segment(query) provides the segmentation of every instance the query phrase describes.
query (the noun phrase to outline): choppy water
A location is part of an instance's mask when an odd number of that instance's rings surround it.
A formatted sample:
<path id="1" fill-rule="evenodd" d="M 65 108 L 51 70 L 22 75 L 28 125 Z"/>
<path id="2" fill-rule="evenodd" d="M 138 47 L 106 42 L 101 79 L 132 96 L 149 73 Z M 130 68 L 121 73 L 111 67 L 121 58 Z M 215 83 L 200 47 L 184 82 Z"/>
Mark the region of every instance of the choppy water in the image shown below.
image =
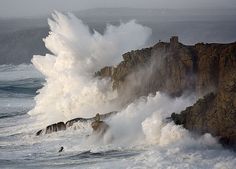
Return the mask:
<path id="1" fill-rule="evenodd" d="M 151 144 L 147 144 L 143 142 L 128 144 L 116 142 L 106 143 L 97 141 L 93 138 L 85 136 L 92 133 L 88 124 L 77 124 L 77 129 L 72 128 L 68 130 L 38 137 L 34 135 L 38 128 L 34 124 L 34 119 L 29 116 L 27 112 L 34 107 L 35 103 L 33 99 L 36 94 L 37 89 L 41 88 L 45 78 L 34 69 L 32 65 L 22 65 L 18 66 L 2 65 L 0 68 L 0 169 L 27 168 L 94 168 L 182 168 L 202 168 L 233 169 L 236 165 L 236 156 L 234 153 L 224 149 L 216 143 L 209 143 L 198 141 L 183 139 L 167 145 Z M 58 153 L 58 151 L 62 145 L 65 151 Z"/>

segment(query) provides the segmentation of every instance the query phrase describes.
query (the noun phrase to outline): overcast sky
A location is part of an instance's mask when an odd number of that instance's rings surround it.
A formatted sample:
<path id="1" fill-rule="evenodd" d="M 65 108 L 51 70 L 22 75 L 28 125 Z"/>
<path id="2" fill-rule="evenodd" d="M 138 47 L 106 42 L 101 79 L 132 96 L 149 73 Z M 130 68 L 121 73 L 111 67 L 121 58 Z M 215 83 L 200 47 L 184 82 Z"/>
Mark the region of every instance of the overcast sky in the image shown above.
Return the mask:
<path id="1" fill-rule="evenodd" d="M 54 10 L 65 11 L 71 11 L 95 8 L 121 7 L 144 8 L 236 8 L 236 0 L 0 0 L 0 17 L 14 17 L 35 16 L 49 14 Z"/>

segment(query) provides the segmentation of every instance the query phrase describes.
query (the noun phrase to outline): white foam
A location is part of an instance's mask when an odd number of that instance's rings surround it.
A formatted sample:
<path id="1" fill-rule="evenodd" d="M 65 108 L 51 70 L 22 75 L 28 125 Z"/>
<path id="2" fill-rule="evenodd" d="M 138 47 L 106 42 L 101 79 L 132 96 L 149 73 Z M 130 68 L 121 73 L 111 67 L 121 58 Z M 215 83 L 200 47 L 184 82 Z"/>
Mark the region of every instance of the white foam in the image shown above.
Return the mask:
<path id="1" fill-rule="evenodd" d="M 153 143 L 157 143 L 164 144 L 173 140 L 179 139 L 186 133 L 185 130 L 180 127 L 176 126 L 172 123 L 167 125 L 164 121 L 167 121 L 165 119 L 170 116 L 172 112 L 179 112 L 184 109 L 195 101 L 195 97 L 182 97 L 174 99 L 170 98 L 164 94 L 157 92 L 155 96 L 151 95 L 146 98 L 144 97 L 139 99 L 132 103 L 126 108 L 122 110 L 119 114 L 113 117 L 109 123 L 111 127 L 111 131 L 118 142 L 122 142 L 132 144 L 135 142 L 139 141 L 143 142 L 144 139 L 148 143 L 152 144 Z"/>
<path id="2" fill-rule="evenodd" d="M 103 35 L 94 30 L 92 34 L 88 27 L 80 20 L 71 14 L 65 15 L 55 12 L 49 22 L 51 31 L 48 36 L 44 40 L 46 46 L 54 55 L 47 54 L 46 56 L 34 56 L 32 60 L 33 64 L 41 73 L 45 75 L 47 83 L 46 82 L 45 87 L 40 90 L 40 94 L 36 98 L 36 106 L 29 114 L 33 116 L 37 116 L 39 121 L 43 122 L 44 125 L 59 121 L 65 121 L 75 117 L 87 117 L 96 114 L 97 112 L 104 113 L 117 109 L 116 105 L 112 105 L 109 101 L 116 97 L 116 92 L 112 92 L 110 81 L 108 80 L 99 80 L 94 77 L 94 73 L 105 66 L 117 64 L 121 60 L 121 56 L 123 53 L 133 49 L 139 48 L 143 46 L 151 33 L 151 29 L 138 24 L 134 20 L 127 23 L 122 23 L 118 26 L 108 25 Z"/>

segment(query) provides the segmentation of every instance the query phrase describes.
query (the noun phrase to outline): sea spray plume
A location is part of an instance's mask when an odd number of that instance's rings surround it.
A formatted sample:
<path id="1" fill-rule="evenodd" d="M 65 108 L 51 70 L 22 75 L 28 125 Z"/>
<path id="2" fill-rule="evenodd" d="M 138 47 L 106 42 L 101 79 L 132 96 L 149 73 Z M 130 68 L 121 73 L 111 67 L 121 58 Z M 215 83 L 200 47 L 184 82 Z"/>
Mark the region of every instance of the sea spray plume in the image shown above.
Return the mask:
<path id="1" fill-rule="evenodd" d="M 121 61 L 121 55 L 125 52 L 142 47 L 148 39 L 152 31 L 148 28 L 138 24 L 133 20 L 127 23 L 122 23 L 118 26 L 107 25 L 107 27 L 103 35 L 94 30 L 93 29 L 93 33 L 90 32 L 88 26 L 84 25 L 83 22 L 70 13 L 68 16 L 56 12 L 53 16 L 53 20 L 49 19 L 49 23 L 51 31 L 48 37 L 44 39 L 45 44 L 48 49 L 57 57 L 57 62 L 61 61 L 64 65 L 66 60 L 67 61 L 62 70 L 67 69 L 75 68 L 79 69 L 79 74 L 86 73 L 93 73 L 99 70 L 105 66 L 114 65 Z"/>
<path id="2" fill-rule="evenodd" d="M 122 23 L 118 26 L 108 25 L 103 35 L 95 31 L 91 32 L 88 27 L 80 20 L 71 14 L 65 15 L 56 11 L 48 22 L 51 30 L 48 36 L 44 39 L 45 45 L 53 54 L 46 54 L 46 56 L 41 56 L 35 55 L 32 60 L 33 64 L 39 71 L 45 75 L 46 82 L 43 88 L 39 90 L 39 95 L 36 96 L 36 107 L 28 113 L 31 115 L 37 117 L 38 123 L 44 126 L 56 122 L 69 120 L 73 118 L 81 116 L 86 117 L 91 116 L 97 113 L 105 113 L 117 109 L 117 106 L 108 102 L 116 96 L 116 92 L 112 91 L 110 81 L 105 79 L 101 80 L 94 78 L 94 73 L 104 66 L 117 64 L 121 59 L 121 55 L 128 51 L 142 47 L 146 42 L 151 33 L 151 29 L 138 24 L 134 20 L 127 23 Z"/>
<path id="3" fill-rule="evenodd" d="M 112 117 L 110 121 L 108 122 L 110 126 L 110 130 L 106 133 L 108 138 L 111 134 L 114 138 L 113 143 L 122 146 L 127 146 L 156 144 L 162 147 L 170 147 L 174 145 L 180 148 L 184 148 L 197 146 L 202 147 L 202 146 L 211 147 L 218 147 L 217 140 L 210 135 L 211 134 L 206 134 L 196 139 L 192 136 L 190 132 L 182 127 L 184 126 L 176 125 L 172 122 L 167 122 L 166 118 L 170 116 L 172 111 L 179 112 L 192 104 L 196 101 L 196 97 L 193 95 L 184 96 L 173 98 L 168 96 L 163 93 L 158 92 L 154 95 L 150 95 L 146 97 L 142 97 L 130 104 L 125 108 L 117 115 Z"/>
<path id="4" fill-rule="evenodd" d="M 109 122 L 111 129 L 110 131 L 114 137 L 116 142 L 119 144 L 132 144 L 136 142 L 142 141 L 150 143 L 160 143 L 160 139 L 163 139 L 165 137 L 162 132 L 166 124 L 165 121 L 166 117 L 170 116 L 171 112 L 176 111 L 174 112 L 179 112 L 184 109 L 188 106 L 194 103 L 196 97 L 192 96 L 184 97 L 186 96 L 175 98 L 171 98 L 164 94 L 159 92 L 154 95 L 150 95 L 146 97 L 142 97 L 130 104 L 118 114 L 112 118 Z M 173 140 L 181 139 L 180 138 L 181 135 L 185 135 L 184 129 L 175 125 L 171 123 L 171 127 L 168 128 L 174 127 L 172 131 L 176 133 L 174 137 L 167 137 Z"/>

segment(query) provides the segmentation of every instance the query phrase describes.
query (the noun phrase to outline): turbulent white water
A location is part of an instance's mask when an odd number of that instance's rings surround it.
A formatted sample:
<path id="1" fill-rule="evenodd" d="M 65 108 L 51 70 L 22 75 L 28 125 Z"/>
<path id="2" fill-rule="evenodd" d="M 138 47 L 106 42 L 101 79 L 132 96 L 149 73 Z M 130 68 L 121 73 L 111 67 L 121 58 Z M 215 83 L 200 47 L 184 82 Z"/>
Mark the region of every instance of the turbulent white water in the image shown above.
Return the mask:
<path id="1" fill-rule="evenodd" d="M 134 20 L 127 23 L 122 23 L 118 26 L 107 25 L 105 32 L 102 35 L 94 30 L 91 32 L 87 26 L 83 24 L 83 22 L 71 14 L 66 16 L 57 12 L 53 16 L 52 20 L 48 20 L 51 30 L 48 37 L 44 39 L 46 47 L 54 54 L 52 55 L 48 54 L 45 56 L 34 56 L 32 61 L 36 68 L 46 76 L 47 83 L 36 98 L 36 107 L 29 113 L 32 115 L 37 115 L 39 119 L 44 125 L 59 121 L 60 120 L 65 121 L 77 116 L 91 116 L 98 112 L 104 113 L 117 109 L 116 105 L 112 105 L 108 102 L 115 97 L 116 93 L 111 90 L 110 82 L 106 80 L 99 80 L 93 77 L 96 72 L 105 66 L 117 64 L 121 60 L 121 56 L 123 53 L 143 46 L 147 40 L 151 33 L 151 29 L 138 24 Z"/>
<path id="2" fill-rule="evenodd" d="M 97 79 L 93 74 L 104 66 L 116 64 L 121 61 L 121 55 L 130 50 L 143 47 L 151 34 L 151 30 L 133 21 L 116 26 L 108 25 L 103 34 L 91 30 L 72 14 L 66 15 L 56 12 L 49 22 L 51 32 L 44 40 L 47 47 L 52 53 L 45 56 L 34 56 L 32 65 L 9 66 L 5 65 L 0 66 L 0 143 L 0 168 L 131 168 L 180 168 L 196 168 L 233 169 L 236 164 L 236 157 L 234 153 L 224 149 L 217 143 L 217 139 L 208 134 L 201 136 L 194 136 L 181 126 L 177 126 L 165 119 L 173 112 L 179 112 L 195 102 L 196 98 L 192 96 L 184 96 L 174 99 L 158 92 L 154 95 L 139 98 L 126 107 L 121 107 L 112 100 L 117 97 L 116 91 L 112 91 L 110 79 Z M 66 121 L 75 117 L 90 117 L 98 113 L 105 113 L 119 109 L 119 113 L 107 121 L 111 129 L 105 134 L 104 138 L 100 139 L 93 135 L 88 137 L 93 131 L 88 123 L 77 123 L 68 130 L 37 137 L 35 132 L 48 124 L 61 121 Z M 57 152 L 62 145 L 65 150 L 61 153 Z M 44 83 L 37 96 L 35 91 L 39 88 Z M 35 70 L 34 66 L 44 75 Z"/>

